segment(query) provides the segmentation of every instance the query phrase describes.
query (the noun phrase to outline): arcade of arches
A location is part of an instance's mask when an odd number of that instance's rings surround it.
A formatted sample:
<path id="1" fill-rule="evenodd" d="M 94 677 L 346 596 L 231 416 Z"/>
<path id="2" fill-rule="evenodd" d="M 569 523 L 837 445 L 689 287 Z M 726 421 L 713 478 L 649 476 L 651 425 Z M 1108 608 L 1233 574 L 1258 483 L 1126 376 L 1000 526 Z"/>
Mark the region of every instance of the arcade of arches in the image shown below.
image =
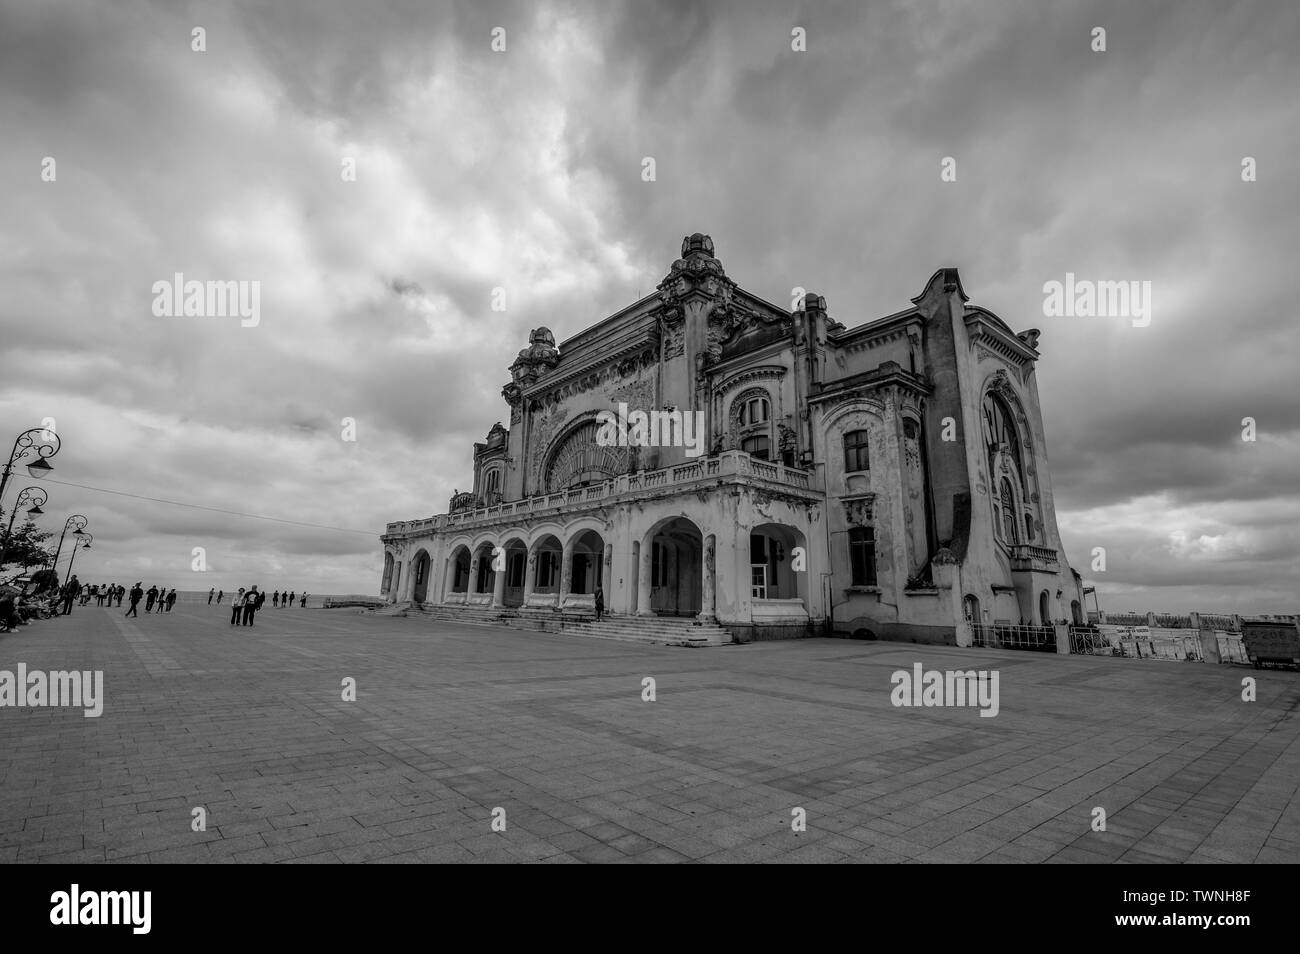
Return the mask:
<path id="1" fill-rule="evenodd" d="M 568 532 L 507 530 L 486 539 L 452 541 L 446 554 L 438 561 L 421 545 L 409 560 L 409 579 L 401 597 L 419 603 L 464 604 L 508 608 L 592 609 L 598 588 L 602 592 L 607 612 L 650 616 L 716 619 L 718 580 L 717 536 L 684 515 L 661 518 L 619 551 L 619 566 L 615 562 L 616 546 L 599 531 L 586 526 Z M 745 549 L 736 553 L 735 577 L 747 586 L 751 606 L 804 623 L 809 619 L 808 573 L 795 572 L 795 551 L 804 545 L 804 534 L 794 527 L 766 522 L 744 537 Z M 385 589 L 396 599 L 400 564 L 391 552 L 385 554 Z M 610 573 L 616 573 L 622 586 L 610 587 Z"/>

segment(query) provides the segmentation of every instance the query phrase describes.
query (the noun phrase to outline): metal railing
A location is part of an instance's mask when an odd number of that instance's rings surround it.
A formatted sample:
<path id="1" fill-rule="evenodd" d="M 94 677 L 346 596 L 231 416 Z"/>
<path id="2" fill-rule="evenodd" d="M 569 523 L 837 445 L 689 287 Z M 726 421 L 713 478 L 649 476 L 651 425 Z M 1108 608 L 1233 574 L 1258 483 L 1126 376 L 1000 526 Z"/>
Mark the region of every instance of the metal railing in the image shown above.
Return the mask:
<path id="1" fill-rule="evenodd" d="M 1112 656 L 1117 654 L 1116 649 L 1100 631 L 1092 627 L 1070 626 L 1069 631 L 1070 654 Z"/>
<path id="2" fill-rule="evenodd" d="M 1056 652 L 1055 631 L 1053 627 L 1048 627 L 974 624 L 972 628 L 973 632 L 973 645 L 977 647 L 1046 652 Z"/>

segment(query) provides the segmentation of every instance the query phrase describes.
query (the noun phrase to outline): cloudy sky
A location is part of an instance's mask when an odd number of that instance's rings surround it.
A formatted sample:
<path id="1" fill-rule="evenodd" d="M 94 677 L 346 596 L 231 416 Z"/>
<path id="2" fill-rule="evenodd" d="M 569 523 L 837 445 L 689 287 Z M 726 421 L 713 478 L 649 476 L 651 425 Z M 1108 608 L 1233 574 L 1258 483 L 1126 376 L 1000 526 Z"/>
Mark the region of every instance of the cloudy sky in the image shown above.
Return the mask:
<path id="1" fill-rule="evenodd" d="M 0 0 L 0 418 L 8 435 L 53 417 L 62 438 L 44 524 L 57 529 L 70 512 L 87 515 L 96 543 L 76 561 L 84 579 L 376 593 L 384 523 L 442 512 L 451 491 L 471 483 L 471 445 L 508 412 L 498 393 L 530 327 L 547 324 L 561 340 L 653 290 L 688 232 L 709 232 L 730 275 L 760 296 L 782 303 L 796 284 L 825 295 L 832 315 L 849 326 L 904 308 L 938 266 L 959 266 L 968 294 L 1018 329 L 1041 328 L 1039 380 L 1061 530 L 1072 562 L 1099 586 L 1103 609 L 1295 611 L 1300 532 L 1300 392 L 1294 294 L 1300 142 L 1300 7 L 1288 0 L 1233 3 L 563 3 L 296 2 L 212 4 Z M 1043 284 L 1066 276 L 1152 282 L 1150 325 L 1119 318 L 1043 317 Z M 153 284 L 179 272 L 190 278 L 261 282 L 260 319 L 156 317 Z M 210 573 L 196 579 L 191 552 L 204 546 Z M 1106 572 L 1090 571 L 1092 548 L 1106 547 Z M 940 181 L 943 157 L 956 159 L 956 181 Z M 1242 418 L 1255 418 L 1259 439 L 1242 441 Z M 491 310 L 492 288 L 506 289 L 506 312 Z M 1254 158 L 1257 181 L 1242 182 L 1242 158 Z M 343 441 L 342 418 L 356 420 L 356 441 Z M 1093 51 L 1093 27 L 1105 27 L 1105 52 Z M 654 157 L 656 181 L 642 181 L 643 158 Z M 806 30 L 806 51 L 791 50 L 794 28 Z"/>

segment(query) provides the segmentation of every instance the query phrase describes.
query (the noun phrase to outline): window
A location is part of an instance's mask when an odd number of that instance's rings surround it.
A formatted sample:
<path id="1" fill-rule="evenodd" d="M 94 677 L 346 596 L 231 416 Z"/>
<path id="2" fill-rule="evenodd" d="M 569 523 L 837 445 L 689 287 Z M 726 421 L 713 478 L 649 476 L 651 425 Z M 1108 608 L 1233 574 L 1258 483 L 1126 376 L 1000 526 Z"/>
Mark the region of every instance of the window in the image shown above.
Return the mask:
<path id="1" fill-rule="evenodd" d="M 1002 526 L 1005 544 L 1012 545 L 1018 543 L 1017 526 L 1013 493 L 1009 482 L 1004 477 L 1001 481 L 1000 503 L 1002 514 Z"/>
<path id="2" fill-rule="evenodd" d="M 875 551 L 874 528 L 855 528 L 849 531 L 849 538 L 852 586 L 874 586 L 877 582 Z"/>
<path id="3" fill-rule="evenodd" d="M 500 471 L 494 469 L 488 473 L 486 480 L 485 497 L 491 498 L 495 496 L 499 490 Z"/>
<path id="4" fill-rule="evenodd" d="M 869 471 L 868 430 L 856 430 L 848 433 L 844 436 L 845 466 L 846 472 Z"/>
<path id="5" fill-rule="evenodd" d="M 741 449 L 752 456 L 762 460 L 770 460 L 771 439 L 765 435 L 756 435 L 743 439 Z"/>
<path id="6" fill-rule="evenodd" d="M 765 423 L 770 419 L 770 407 L 768 399 L 764 397 L 754 397 L 745 401 L 742 405 L 739 412 L 739 423 L 743 426 L 750 426 Z"/>
<path id="7" fill-rule="evenodd" d="M 1004 401 L 990 392 L 985 397 L 983 403 L 984 437 L 991 459 L 1000 444 L 1005 445 L 1016 467 L 1017 473 L 1023 484 L 1024 476 L 1020 442 L 1013 416 Z"/>
<path id="8" fill-rule="evenodd" d="M 523 586 L 526 560 L 525 555 L 521 552 L 515 552 L 511 556 L 508 566 L 507 581 L 507 586 L 514 588 Z"/>
<path id="9" fill-rule="evenodd" d="M 1031 514 L 1025 514 L 1025 524 L 1026 540 L 1032 542 L 1034 538 L 1033 525 L 1033 518 Z"/>
<path id="10" fill-rule="evenodd" d="M 751 596 L 755 599 L 767 599 L 767 567 L 764 565 L 755 565 L 751 567 Z"/>

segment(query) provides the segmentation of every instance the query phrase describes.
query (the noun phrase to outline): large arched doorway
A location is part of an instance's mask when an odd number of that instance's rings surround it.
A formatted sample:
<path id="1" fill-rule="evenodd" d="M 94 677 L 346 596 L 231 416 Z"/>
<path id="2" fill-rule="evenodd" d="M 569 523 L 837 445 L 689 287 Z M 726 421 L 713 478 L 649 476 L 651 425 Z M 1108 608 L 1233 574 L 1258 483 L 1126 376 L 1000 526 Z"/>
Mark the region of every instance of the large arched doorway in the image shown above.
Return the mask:
<path id="1" fill-rule="evenodd" d="M 448 595 L 459 594 L 461 603 L 468 589 L 471 559 L 469 548 L 462 544 L 454 550 L 449 560 L 447 588 Z"/>
<path id="2" fill-rule="evenodd" d="M 603 558 L 604 544 L 600 535 L 593 530 L 586 530 L 573 541 L 570 592 L 574 594 L 594 594 L 596 587 L 603 586 Z"/>
<path id="3" fill-rule="evenodd" d="M 518 607 L 523 605 L 527 556 L 527 546 L 520 538 L 512 538 L 503 544 L 505 555 L 504 561 L 506 578 L 503 593 L 503 604 L 508 607 Z"/>
<path id="4" fill-rule="evenodd" d="M 660 524 L 648 534 L 647 546 L 650 562 L 650 608 L 656 615 L 671 616 L 696 616 L 702 609 L 703 536 L 699 528 L 687 518 L 677 517 Z"/>
<path id="5" fill-rule="evenodd" d="M 412 565 L 412 601 L 419 603 L 425 602 L 427 595 L 431 564 L 430 556 L 426 550 L 422 549 L 417 552 Z"/>
<path id="6" fill-rule="evenodd" d="M 471 595 L 482 594 L 493 595 L 495 583 L 494 557 L 495 545 L 489 541 L 479 545 L 474 552 L 474 558 L 477 563 L 477 567 L 471 585 Z"/>
<path id="7" fill-rule="evenodd" d="M 532 545 L 530 559 L 535 561 L 533 569 L 534 576 L 532 590 L 533 598 L 542 597 L 541 602 L 554 602 L 559 592 L 562 560 L 562 547 L 558 539 L 553 534 L 545 534 Z"/>

